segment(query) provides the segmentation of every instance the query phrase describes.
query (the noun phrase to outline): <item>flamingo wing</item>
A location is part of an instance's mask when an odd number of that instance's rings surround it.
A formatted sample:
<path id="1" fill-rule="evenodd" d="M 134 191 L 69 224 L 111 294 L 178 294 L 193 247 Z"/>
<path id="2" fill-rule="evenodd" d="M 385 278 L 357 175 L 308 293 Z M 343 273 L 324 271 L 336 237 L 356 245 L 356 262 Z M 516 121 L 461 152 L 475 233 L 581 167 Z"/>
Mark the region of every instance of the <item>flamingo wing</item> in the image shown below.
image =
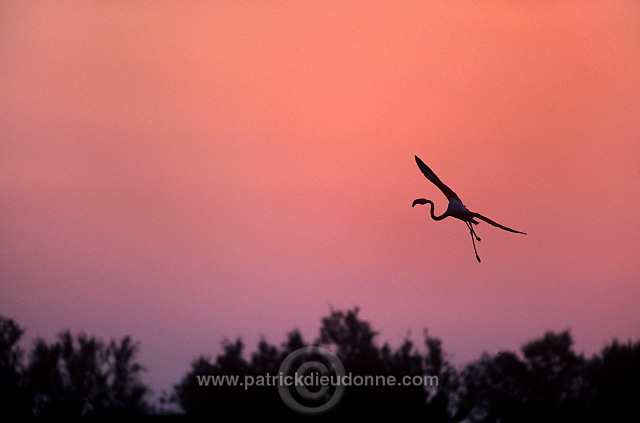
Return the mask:
<path id="1" fill-rule="evenodd" d="M 455 200 L 461 201 L 455 192 L 454 192 L 438 178 L 434 172 L 422 161 L 419 157 L 415 156 L 416 163 L 426 178 L 438 187 L 443 193 L 449 201 Z"/>
<path id="2" fill-rule="evenodd" d="M 486 217 L 481 215 L 478 213 L 472 213 L 473 216 L 486 222 L 494 226 L 510 232 L 524 234 L 526 235 L 526 233 L 509 228 L 498 223 Z"/>

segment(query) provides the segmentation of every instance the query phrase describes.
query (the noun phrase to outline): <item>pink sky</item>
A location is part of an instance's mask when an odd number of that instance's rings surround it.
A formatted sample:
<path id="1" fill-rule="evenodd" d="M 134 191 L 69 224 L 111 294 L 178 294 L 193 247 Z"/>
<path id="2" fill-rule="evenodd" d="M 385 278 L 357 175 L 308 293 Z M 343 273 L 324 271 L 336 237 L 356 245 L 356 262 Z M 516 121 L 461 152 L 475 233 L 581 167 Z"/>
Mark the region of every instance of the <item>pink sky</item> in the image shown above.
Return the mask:
<path id="1" fill-rule="evenodd" d="M 179 381 L 196 355 L 218 353 L 221 339 L 242 336 L 251 352 L 261 336 L 278 345 L 297 326 L 311 342 L 330 306 L 343 309 L 357 306 L 385 341 L 396 347 L 409 330 L 420 344 L 424 327 L 440 338 L 457 363 L 469 362 L 485 351 L 514 350 L 548 330 L 572 330 L 577 350 L 591 354 L 613 339 L 640 338 L 640 222 L 640 3 L 636 2 L 275 2 L 2 2 L 0 10 L 0 312 L 27 328 L 28 339 L 52 336 L 66 328 L 108 338 L 129 334 L 142 343 L 140 360 L 149 370 L 145 379 L 160 391 Z M 511 234 L 485 224 L 478 225 L 480 264 L 476 262 L 466 226 L 452 219 L 433 223 L 426 208 L 410 208 L 414 197 L 433 198 L 439 215 L 447 200 L 417 169 L 412 155 L 418 154 L 463 200 L 469 208 L 529 235 Z"/>

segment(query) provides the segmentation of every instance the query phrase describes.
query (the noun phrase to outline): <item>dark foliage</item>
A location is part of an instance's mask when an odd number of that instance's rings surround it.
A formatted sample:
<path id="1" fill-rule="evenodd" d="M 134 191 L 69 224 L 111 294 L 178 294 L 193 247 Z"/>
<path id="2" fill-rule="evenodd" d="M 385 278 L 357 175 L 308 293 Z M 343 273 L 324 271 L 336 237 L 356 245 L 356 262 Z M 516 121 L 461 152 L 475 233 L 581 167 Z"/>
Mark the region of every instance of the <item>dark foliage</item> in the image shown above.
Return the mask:
<path id="1" fill-rule="evenodd" d="M 302 417 L 285 405 L 280 396 L 276 376 L 281 375 L 282 363 L 295 351 L 312 345 L 334 352 L 353 382 L 357 377 L 378 377 L 377 383 L 346 387 L 342 401 L 327 414 L 315 419 L 416 417 L 433 422 L 503 422 L 636 421 L 640 416 L 634 402 L 640 393 L 640 342 L 622 344 L 615 340 L 589 360 L 573 350 L 573 341 L 569 332 L 549 333 L 524 345 L 519 352 L 502 351 L 496 355 L 483 354 L 480 359 L 459 368 L 452 365 L 439 340 L 424 332 L 424 346 L 416 347 L 408 337 L 396 348 L 376 343 L 377 334 L 355 309 L 332 312 L 322 319 L 318 336 L 312 343 L 306 342 L 297 330 L 290 332 L 280 346 L 273 345 L 262 339 L 250 354 L 241 340 L 223 342 L 221 354 L 214 358 L 200 357 L 193 362 L 190 370 L 176 386 L 171 398 L 185 412 L 183 416 L 154 416 L 153 420 L 198 419 L 203 421 L 226 416 L 236 418 Z M 27 357 L 18 344 L 24 331 L 12 320 L 0 317 L 0 402 L 3 420 L 23 420 L 33 416 L 58 417 L 137 417 L 147 421 L 155 413 L 146 400 L 150 390 L 139 380 L 143 369 L 136 361 L 137 346 L 129 337 L 108 343 L 82 334 L 61 333 L 53 344 L 38 339 Z M 239 383 L 207 384 L 202 377 L 237 377 L 239 382 L 252 381 L 250 386 Z M 389 384 L 390 378 L 398 382 L 427 376 L 423 384 Z M 304 359 L 295 366 L 310 367 L 310 361 Z M 334 391 L 330 390 L 320 396 L 328 398 Z M 273 378 L 265 383 L 267 374 Z"/>
<path id="2" fill-rule="evenodd" d="M 23 332 L 12 320 L 0 317 L 0 344 L 2 391 L 3 411 L 9 410 L 9 416 L 17 418 L 35 417 L 61 417 L 68 418 L 88 416 L 124 416 L 143 415 L 149 410 L 145 398 L 148 388 L 140 382 L 139 376 L 143 369 L 134 359 L 138 348 L 129 337 L 106 344 L 99 339 L 81 334 L 74 337 L 69 331 L 60 333 L 56 341 L 50 344 L 42 340 L 37 340 L 31 352 L 28 364 L 23 364 L 23 354 L 16 344 Z"/>
<path id="3" fill-rule="evenodd" d="M 636 382 L 640 373 L 640 343 L 621 345 L 616 342 L 604 348 L 601 354 L 587 360 L 573 350 L 573 341 L 568 331 L 558 333 L 548 332 L 541 338 L 525 344 L 519 353 L 503 351 L 495 355 L 483 354 L 479 360 L 459 368 L 452 365 L 443 349 L 441 340 L 424 334 L 425 353 L 421 353 L 408 338 L 396 350 L 387 344 L 380 346 L 375 342 L 377 334 L 366 321 L 361 320 L 356 309 L 332 312 L 322 320 L 318 337 L 313 344 L 333 351 L 351 375 L 394 376 L 398 381 L 404 376 L 437 376 L 437 386 L 355 386 L 348 388 L 343 400 L 327 417 L 387 417 L 420 416 L 426 420 L 436 422 L 534 422 L 611 421 L 612 416 L 619 420 L 626 415 L 639 416 L 632 405 L 640 390 Z M 276 374 L 280 364 L 289 353 L 306 345 L 298 332 L 292 332 L 280 350 L 262 340 L 248 362 L 242 358 L 243 343 L 226 343 L 225 351 L 213 364 L 206 358 L 198 359 L 180 384 L 176 386 L 179 402 L 189 415 L 213 416 L 233 410 L 256 416 L 291 415 L 290 411 L 284 408 L 275 388 L 248 389 L 225 386 L 205 387 L 198 383 L 198 375 L 245 375 Z"/>
<path id="4" fill-rule="evenodd" d="M 24 332 L 13 320 L 0 317 L 0 413 L 11 419 L 19 419 L 29 416 L 29 394 L 26 387 L 23 357 L 24 352 L 19 348 L 18 343 Z"/>

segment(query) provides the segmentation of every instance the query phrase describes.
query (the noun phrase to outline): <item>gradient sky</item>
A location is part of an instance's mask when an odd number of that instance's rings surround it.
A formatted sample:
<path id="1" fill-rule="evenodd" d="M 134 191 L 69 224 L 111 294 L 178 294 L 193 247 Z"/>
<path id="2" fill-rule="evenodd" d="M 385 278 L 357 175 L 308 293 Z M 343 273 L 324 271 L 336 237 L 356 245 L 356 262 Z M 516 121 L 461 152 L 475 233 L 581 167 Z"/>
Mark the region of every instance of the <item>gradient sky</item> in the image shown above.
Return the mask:
<path id="1" fill-rule="evenodd" d="M 65 328 L 108 338 L 129 334 L 141 343 L 140 360 L 149 370 L 144 379 L 159 391 L 179 381 L 196 355 L 218 353 L 220 340 L 242 336 L 251 352 L 261 336 L 278 345 L 297 327 L 310 342 L 331 308 L 361 307 L 361 316 L 380 332 L 379 340 L 397 346 L 408 332 L 420 344 L 424 327 L 441 339 L 457 364 L 477 359 L 483 351 L 514 350 L 548 330 L 571 329 L 578 351 L 591 355 L 613 339 L 639 339 L 640 330 L 640 2 L 303 2 L 299 1 L 133 2 L 2 2 L 0 6 L 0 312 L 27 328 L 27 340 L 50 338 Z M 417 169 L 413 155 L 418 154 L 472 209 L 529 235 L 511 234 L 485 224 L 478 225 L 480 264 L 476 262 L 466 225 L 452 219 L 432 222 L 425 207 L 411 209 L 414 197 L 433 198 L 437 214 L 445 211 L 446 199 Z"/>

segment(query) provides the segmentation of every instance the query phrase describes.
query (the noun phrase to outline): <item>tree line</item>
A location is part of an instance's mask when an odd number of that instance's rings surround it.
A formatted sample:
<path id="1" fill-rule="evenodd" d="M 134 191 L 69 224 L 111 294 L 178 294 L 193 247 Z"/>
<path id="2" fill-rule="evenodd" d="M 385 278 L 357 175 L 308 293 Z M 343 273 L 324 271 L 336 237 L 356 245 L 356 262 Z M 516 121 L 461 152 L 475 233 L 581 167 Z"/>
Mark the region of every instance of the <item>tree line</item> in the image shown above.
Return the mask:
<path id="1" fill-rule="evenodd" d="M 311 342 L 307 342 L 298 330 L 290 331 L 281 345 L 274 345 L 262 339 L 250 354 L 241 339 L 223 342 L 221 353 L 213 358 L 203 355 L 192 362 L 189 370 L 163 400 L 178 406 L 183 412 L 173 418 L 208 418 L 226 415 L 239 417 L 300 416 L 286 406 L 276 386 L 204 385 L 202 376 L 234 376 L 242 379 L 278 374 L 285 359 L 293 352 L 310 345 L 318 346 L 334 352 L 350 375 L 408 377 L 423 375 L 436 379 L 438 385 L 368 386 L 347 387 L 342 400 L 326 417 L 386 417 L 417 416 L 434 422 L 549 422 L 639 420 L 640 413 L 635 405 L 640 393 L 640 341 L 621 343 L 615 340 L 591 357 L 585 357 L 574 350 L 570 331 L 550 332 L 523 345 L 518 352 L 504 351 L 494 354 L 484 353 L 477 361 L 455 366 L 443 348 L 442 341 L 425 331 L 422 346 L 416 346 L 407 336 L 397 348 L 376 342 L 377 333 L 368 322 L 359 318 L 359 308 L 348 310 L 333 310 L 321 320 L 319 335 Z M 129 337 L 105 342 L 95 337 L 63 331 L 51 343 L 38 338 L 27 354 L 18 343 L 25 331 L 14 320 L 0 316 L 0 416 L 15 419 L 38 417 L 162 417 L 166 412 L 155 403 L 151 390 L 142 380 L 144 368 L 137 360 L 139 345 Z"/>

